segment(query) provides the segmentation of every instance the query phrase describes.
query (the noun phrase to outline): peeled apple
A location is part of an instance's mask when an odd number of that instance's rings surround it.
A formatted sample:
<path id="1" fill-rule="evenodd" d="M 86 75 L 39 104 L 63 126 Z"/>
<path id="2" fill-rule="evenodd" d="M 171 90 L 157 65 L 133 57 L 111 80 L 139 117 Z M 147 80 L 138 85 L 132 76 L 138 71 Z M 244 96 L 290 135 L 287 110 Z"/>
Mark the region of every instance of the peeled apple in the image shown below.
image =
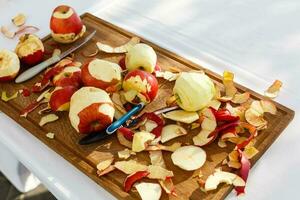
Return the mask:
<path id="1" fill-rule="evenodd" d="M 175 83 L 175 85 L 173 89 L 173 92 L 176 98 L 177 104 L 183 109 L 187 111 L 197 111 L 203 108 L 208 105 L 209 102 L 211 101 L 215 94 L 215 87 L 212 81 L 208 76 L 203 73 L 191 72 L 182 72 L 179 76 Z"/>

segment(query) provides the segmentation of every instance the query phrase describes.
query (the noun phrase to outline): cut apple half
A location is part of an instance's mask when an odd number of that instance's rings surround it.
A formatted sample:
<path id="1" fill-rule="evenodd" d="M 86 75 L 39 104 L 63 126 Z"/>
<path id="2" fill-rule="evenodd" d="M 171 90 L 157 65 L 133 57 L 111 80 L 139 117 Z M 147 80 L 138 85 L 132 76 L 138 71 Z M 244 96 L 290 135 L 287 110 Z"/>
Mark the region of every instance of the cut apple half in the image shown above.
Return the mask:
<path id="1" fill-rule="evenodd" d="M 137 183 L 139 184 L 135 184 L 135 188 L 136 188 L 142 200 L 159 200 L 161 196 L 162 192 L 161 186 L 159 184 L 155 183 Z"/>
<path id="2" fill-rule="evenodd" d="M 127 43 L 117 47 L 113 47 L 109 45 L 99 42 L 96 43 L 97 46 L 99 50 L 100 50 L 107 53 L 124 53 L 128 52 L 129 49 L 140 42 L 140 38 L 136 37 L 132 37 Z"/>
<path id="3" fill-rule="evenodd" d="M 205 191 L 209 191 L 217 189 L 218 185 L 221 183 L 231 184 L 235 186 L 245 186 L 245 182 L 242 178 L 235 174 L 228 172 L 221 171 L 217 170 L 219 171 L 214 172 L 214 174 L 210 175 L 207 179 L 204 187 Z"/>
<path id="4" fill-rule="evenodd" d="M 202 148 L 195 146 L 189 145 L 191 146 L 185 146 L 178 148 L 173 154 L 172 152 L 171 158 L 174 164 L 181 168 L 182 169 L 189 171 L 195 170 L 198 169 L 203 166 L 206 160 L 206 153 Z"/>
<path id="5" fill-rule="evenodd" d="M 180 122 L 188 124 L 190 124 L 194 122 L 199 119 L 199 116 L 197 112 L 192 112 L 181 110 L 176 110 L 174 111 L 169 112 L 165 114 L 163 114 L 164 119 L 165 118 L 170 119 L 174 121 Z"/>
<path id="6" fill-rule="evenodd" d="M 187 134 L 187 131 L 182 127 L 176 124 L 169 124 L 171 125 L 164 126 L 162 130 L 161 137 L 161 142 L 164 143 L 168 141 L 178 137 L 181 136 L 182 136 Z"/>

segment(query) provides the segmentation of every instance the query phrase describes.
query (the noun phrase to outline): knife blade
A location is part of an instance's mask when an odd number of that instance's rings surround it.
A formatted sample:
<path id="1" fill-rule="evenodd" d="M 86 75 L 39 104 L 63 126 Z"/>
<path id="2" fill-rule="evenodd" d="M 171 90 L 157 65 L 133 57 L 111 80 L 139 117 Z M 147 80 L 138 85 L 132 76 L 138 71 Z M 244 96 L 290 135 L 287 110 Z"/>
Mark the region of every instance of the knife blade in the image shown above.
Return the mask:
<path id="1" fill-rule="evenodd" d="M 42 62 L 35 66 L 30 68 L 22 73 L 16 78 L 15 82 L 17 83 L 21 83 L 32 78 L 33 77 L 49 66 L 56 63 L 71 53 L 75 51 L 86 43 L 95 35 L 96 31 L 95 29 L 92 33 L 76 42 L 74 46 L 73 46 L 69 49 L 63 52 L 62 54 L 53 56 L 50 58 Z"/>
<path id="2" fill-rule="evenodd" d="M 141 104 L 138 104 L 125 114 L 122 117 L 115 121 L 109 126 L 106 129 L 99 132 L 90 134 L 80 139 L 79 144 L 81 145 L 85 145 L 93 143 L 101 140 L 111 135 L 115 132 L 120 128 L 122 127 L 125 122 L 135 114 L 142 110 L 144 106 L 144 103 L 139 103 Z"/>

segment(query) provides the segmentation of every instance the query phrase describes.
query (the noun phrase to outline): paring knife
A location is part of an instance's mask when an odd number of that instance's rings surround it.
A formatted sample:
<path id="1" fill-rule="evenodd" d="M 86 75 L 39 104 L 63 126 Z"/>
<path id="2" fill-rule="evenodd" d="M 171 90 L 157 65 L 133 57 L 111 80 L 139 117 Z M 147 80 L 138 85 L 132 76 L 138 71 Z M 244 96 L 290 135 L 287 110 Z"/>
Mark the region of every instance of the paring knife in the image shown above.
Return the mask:
<path id="1" fill-rule="evenodd" d="M 33 77 L 46 68 L 51 65 L 56 63 L 65 57 L 79 48 L 86 43 L 95 35 L 96 31 L 95 29 L 92 33 L 76 42 L 75 41 L 75 45 L 61 54 L 59 55 L 52 56 L 52 57 L 42 62 L 35 66 L 30 68 L 22 73 L 17 77 L 15 81 L 16 83 L 20 83 L 32 78 Z"/>
<path id="2" fill-rule="evenodd" d="M 106 138 L 116 131 L 118 129 L 122 127 L 123 125 L 133 114 L 128 114 L 130 111 L 127 113 L 114 123 L 104 131 L 99 132 L 90 134 L 90 135 L 83 137 L 79 142 L 80 145 L 85 145 L 94 143 Z M 171 107 L 165 108 L 155 111 L 154 113 L 158 115 L 163 113 L 178 109 L 178 106 L 175 106 Z M 127 126 L 125 127 L 130 127 L 134 125 L 140 121 L 140 117 L 139 117 L 134 120 Z"/>
<path id="3" fill-rule="evenodd" d="M 139 103 L 141 104 L 138 104 L 125 114 L 120 118 L 114 122 L 109 126 L 108 126 L 106 130 L 90 134 L 89 135 L 82 138 L 79 142 L 80 145 L 84 145 L 93 143 L 103 139 L 107 137 L 112 134 L 121 127 L 123 126 L 123 124 L 135 114 L 142 110 L 144 106 L 144 103 Z"/>

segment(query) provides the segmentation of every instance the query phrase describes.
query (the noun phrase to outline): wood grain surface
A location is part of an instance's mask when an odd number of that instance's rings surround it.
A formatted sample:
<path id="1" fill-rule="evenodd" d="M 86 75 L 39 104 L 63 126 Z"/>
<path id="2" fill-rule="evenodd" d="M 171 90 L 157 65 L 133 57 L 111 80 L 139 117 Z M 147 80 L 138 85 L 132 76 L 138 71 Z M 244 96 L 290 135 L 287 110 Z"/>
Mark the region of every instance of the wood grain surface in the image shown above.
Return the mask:
<path id="1" fill-rule="evenodd" d="M 140 199 L 138 194 L 135 190 L 129 193 L 123 192 L 123 182 L 125 178 L 125 174 L 117 170 L 100 178 L 96 174 L 96 166 L 98 162 L 112 156 L 117 157 L 117 152 L 124 149 L 117 140 L 115 134 L 105 140 L 91 145 L 81 146 L 77 143 L 83 136 L 79 134 L 72 128 L 68 119 L 68 113 L 64 112 L 58 113 L 60 120 L 41 127 L 38 124 L 41 117 L 38 113 L 39 109 L 29 114 L 27 118 L 23 118 L 19 116 L 20 112 L 27 104 L 35 99 L 38 95 L 35 94 L 25 98 L 21 96 L 7 103 L 0 100 L 0 109 L 42 142 L 71 163 L 101 186 L 110 192 L 118 199 Z M 196 200 L 203 199 L 207 200 L 212 199 L 217 200 L 224 199 L 228 193 L 232 190 L 231 186 L 222 185 L 219 189 L 211 192 L 205 193 L 200 190 L 197 181 L 193 176 L 194 172 L 188 172 L 180 169 L 172 164 L 169 152 L 162 152 L 166 162 L 167 168 L 173 171 L 175 175 L 173 179 L 178 194 L 178 198 L 169 197 L 164 193 L 161 199 L 192 199 Z M 117 46 L 126 42 L 135 35 L 124 30 L 87 13 L 82 16 L 83 21 L 87 28 L 87 33 L 94 29 L 97 30 L 96 36 L 81 48 L 75 52 L 75 60 L 80 61 L 84 63 L 88 60 L 81 55 L 82 52 L 89 53 L 96 51 L 96 42 L 98 41 Z M 292 119 L 294 115 L 293 111 L 275 102 L 278 110 L 277 115 L 265 115 L 269 123 L 267 129 L 261 132 L 257 138 L 256 146 L 259 152 L 250 162 L 254 164 L 282 132 Z M 176 67 L 184 71 L 197 70 L 202 69 L 215 83 L 219 84 L 223 81 L 221 76 L 189 61 L 146 40 L 141 41 L 152 46 L 158 55 L 158 63 L 165 71 L 170 67 Z M 220 163 L 233 148 L 233 144 L 222 149 L 218 147 L 216 143 L 203 147 L 209 158 L 201 170 L 205 177 L 211 174 Z M 147 106 L 146 110 L 155 110 L 165 106 L 165 100 L 171 95 L 171 91 L 174 83 L 166 82 L 160 79 L 160 88 L 158 96 L 154 102 Z M 0 83 L 0 91 L 6 91 L 11 94 L 25 87 L 30 87 L 41 78 L 38 76 L 22 84 L 6 83 Z M 197 129 L 190 132 L 187 137 L 181 137 L 166 143 L 171 144 L 177 141 L 185 143 L 191 143 L 191 138 L 201 130 Z M 113 54 L 99 53 L 96 57 L 116 62 L 124 55 L 120 54 Z M 236 83 L 239 92 L 247 91 L 251 93 L 251 99 L 264 99 L 264 97 Z M 43 39 L 46 50 L 50 51 L 57 45 L 49 36 Z M 150 160 L 147 152 L 143 152 L 134 157 L 139 161 L 149 164 Z M 51 140 L 45 136 L 49 132 L 55 133 L 55 139 Z M 58 45 L 61 50 L 69 49 L 69 45 Z M 110 148 L 106 147 L 111 144 Z"/>

